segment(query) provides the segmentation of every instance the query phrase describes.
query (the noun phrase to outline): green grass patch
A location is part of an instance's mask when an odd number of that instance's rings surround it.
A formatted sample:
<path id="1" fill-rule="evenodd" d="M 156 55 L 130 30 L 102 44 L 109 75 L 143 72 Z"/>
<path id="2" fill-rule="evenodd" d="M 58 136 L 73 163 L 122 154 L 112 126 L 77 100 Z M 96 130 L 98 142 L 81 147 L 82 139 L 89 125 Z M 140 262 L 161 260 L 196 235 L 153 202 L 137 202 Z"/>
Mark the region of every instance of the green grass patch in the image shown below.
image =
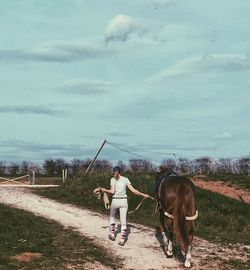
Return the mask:
<path id="1" fill-rule="evenodd" d="M 40 185 L 61 185 L 62 183 L 62 177 L 51 177 L 39 176 L 35 178 L 35 184 Z"/>
<path id="2" fill-rule="evenodd" d="M 236 243 L 250 244 L 250 206 L 242 202 L 231 199 L 215 193 L 197 188 L 196 200 L 199 212 L 199 216 L 196 222 L 195 234 L 204 238 L 204 239 Z M 110 179 L 110 174 L 90 174 L 87 176 L 68 179 L 65 184 L 57 188 L 45 189 L 37 191 L 40 194 L 63 202 L 67 202 L 82 206 L 103 213 L 108 214 L 109 212 L 104 208 L 103 204 L 94 197 L 92 192 L 97 186 L 109 187 Z M 147 200 L 138 212 L 128 215 L 128 222 L 134 222 L 153 227 L 159 226 L 158 218 L 158 214 L 153 214 L 155 210 L 155 204 L 152 200 Z M 126 175 L 132 182 L 133 186 L 141 191 L 154 196 L 154 174 L 142 173 L 131 173 Z M 135 196 L 128 192 L 129 210 L 135 209 L 142 197 Z"/>
<path id="3" fill-rule="evenodd" d="M 0 269 L 5 270 L 12 270 L 21 269 L 25 270 L 38 269 L 69 269 L 64 266 L 69 265 L 73 268 L 80 265 L 82 268 L 85 263 L 90 262 L 94 263 L 96 261 L 104 265 L 109 266 L 113 269 L 117 269 L 121 266 L 121 261 L 115 258 L 103 248 L 96 245 L 91 239 L 84 237 L 69 229 L 65 229 L 60 225 L 56 223 L 34 215 L 21 210 L 13 209 L 0 204 L 0 262 Z M 26 252 L 35 253 L 41 253 L 42 257 L 33 259 L 29 262 L 25 262 L 14 260 L 10 257 L 19 255 Z M 109 256 L 109 260 L 105 259 Z"/>
<path id="4" fill-rule="evenodd" d="M 250 244 L 250 206 L 242 202 L 208 191 L 196 187 L 196 193 L 197 205 L 199 212 L 199 217 L 196 222 L 195 230 L 197 235 L 209 240 L 214 240 L 214 239 L 227 242 Z"/>

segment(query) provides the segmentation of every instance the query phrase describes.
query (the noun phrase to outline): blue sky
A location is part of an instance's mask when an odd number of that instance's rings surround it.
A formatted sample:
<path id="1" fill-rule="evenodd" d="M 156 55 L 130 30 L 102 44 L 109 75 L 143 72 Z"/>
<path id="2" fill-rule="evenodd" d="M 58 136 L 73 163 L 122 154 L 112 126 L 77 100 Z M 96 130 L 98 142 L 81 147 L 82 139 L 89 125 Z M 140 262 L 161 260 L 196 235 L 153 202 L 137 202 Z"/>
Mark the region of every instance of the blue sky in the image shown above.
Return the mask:
<path id="1" fill-rule="evenodd" d="M 222 157 L 236 157 L 248 155 L 250 133 L 249 119 L 250 49 L 250 21 L 249 16 L 250 2 L 246 0 L 199 1 L 195 0 L 144 0 L 132 1 L 110 0 L 105 1 L 85 0 L 11 0 L 0 2 L 0 89 L 1 93 L 0 104 L 0 160 L 12 161 L 17 160 L 27 160 L 38 162 L 50 157 L 70 160 L 74 158 L 91 158 L 105 139 L 133 152 L 157 160 L 171 157 L 166 153 L 176 153 L 178 157 L 197 157 L 201 156 Z M 127 160 L 134 157 L 130 155 L 107 144 L 99 157 L 111 160 Z"/>

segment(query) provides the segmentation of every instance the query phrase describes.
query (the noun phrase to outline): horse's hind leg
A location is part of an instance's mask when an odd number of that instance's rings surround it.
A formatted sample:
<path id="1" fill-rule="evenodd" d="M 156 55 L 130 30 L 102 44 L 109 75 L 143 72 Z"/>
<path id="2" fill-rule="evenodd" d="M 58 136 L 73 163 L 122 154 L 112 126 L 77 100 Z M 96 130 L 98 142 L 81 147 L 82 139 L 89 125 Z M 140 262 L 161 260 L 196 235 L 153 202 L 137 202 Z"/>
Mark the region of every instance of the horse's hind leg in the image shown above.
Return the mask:
<path id="1" fill-rule="evenodd" d="M 187 250 L 186 257 L 184 265 L 185 267 L 190 268 L 191 266 L 191 245 L 189 245 Z"/>
<path id="2" fill-rule="evenodd" d="M 163 212 L 161 213 L 160 211 L 160 231 L 162 236 L 163 246 L 165 247 L 167 245 L 168 241 L 168 239 L 166 235 L 166 229 L 164 223 L 164 217 Z"/>
<path id="3" fill-rule="evenodd" d="M 172 227 L 172 220 L 170 224 L 169 223 L 169 219 L 167 223 L 165 223 L 166 221 L 166 219 L 164 215 L 164 213 L 160 208 L 160 230 L 162 237 L 163 242 L 163 246 L 166 252 L 167 256 L 171 257 L 172 255 L 173 257 L 173 235 L 171 231 Z M 167 238 L 166 234 L 166 227 L 168 227 L 168 231 L 171 230 Z"/>
<path id="4" fill-rule="evenodd" d="M 169 234 L 169 236 L 167 246 L 166 252 L 168 256 L 171 256 L 169 257 L 173 256 L 173 235 L 171 231 Z"/>
<path id="5" fill-rule="evenodd" d="M 192 267 L 191 266 L 191 253 L 193 238 L 193 224 L 192 222 L 188 222 L 187 225 L 188 232 L 189 238 L 189 242 L 185 258 L 185 261 L 184 266 L 188 268 Z"/>

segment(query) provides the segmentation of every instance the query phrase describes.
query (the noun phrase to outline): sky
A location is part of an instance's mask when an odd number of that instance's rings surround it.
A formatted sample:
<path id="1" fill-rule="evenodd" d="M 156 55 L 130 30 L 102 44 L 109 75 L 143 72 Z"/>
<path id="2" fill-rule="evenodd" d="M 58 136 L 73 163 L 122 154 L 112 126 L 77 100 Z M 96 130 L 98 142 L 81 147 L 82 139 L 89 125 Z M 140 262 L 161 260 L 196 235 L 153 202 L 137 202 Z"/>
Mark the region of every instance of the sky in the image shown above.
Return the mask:
<path id="1" fill-rule="evenodd" d="M 61 158 L 67 160 L 92 158 L 105 139 L 112 144 L 105 144 L 99 158 L 113 161 L 126 160 L 141 156 L 159 162 L 163 159 L 171 158 L 173 152 L 178 157 L 194 158 L 202 156 L 219 157 L 239 157 L 248 155 L 250 150 L 249 144 L 250 132 L 249 118 L 250 114 L 250 19 L 249 15 L 250 0 L 223 0 L 219 1 L 181 0 L 136 0 L 132 1 L 110 0 L 103 1 L 93 0 L 0 0 L 0 121 L 1 125 L 0 140 L 0 160 L 9 162 L 25 160 L 40 162 L 47 158 Z"/>

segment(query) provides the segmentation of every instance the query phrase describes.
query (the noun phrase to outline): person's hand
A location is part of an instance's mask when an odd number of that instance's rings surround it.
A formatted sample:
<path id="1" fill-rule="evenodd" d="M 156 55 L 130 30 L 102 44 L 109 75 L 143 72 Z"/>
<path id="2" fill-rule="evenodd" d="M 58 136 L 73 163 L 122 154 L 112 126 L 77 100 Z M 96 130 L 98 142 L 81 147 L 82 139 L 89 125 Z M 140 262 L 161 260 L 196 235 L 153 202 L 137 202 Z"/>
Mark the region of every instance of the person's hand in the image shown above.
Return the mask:
<path id="1" fill-rule="evenodd" d="M 146 199 L 149 199 L 151 196 L 147 194 L 145 194 L 142 196 Z"/>
<path id="2" fill-rule="evenodd" d="M 94 191 L 94 194 L 101 193 L 102 192 L 102 188 L 101 187 L 97 187 Z"/>

